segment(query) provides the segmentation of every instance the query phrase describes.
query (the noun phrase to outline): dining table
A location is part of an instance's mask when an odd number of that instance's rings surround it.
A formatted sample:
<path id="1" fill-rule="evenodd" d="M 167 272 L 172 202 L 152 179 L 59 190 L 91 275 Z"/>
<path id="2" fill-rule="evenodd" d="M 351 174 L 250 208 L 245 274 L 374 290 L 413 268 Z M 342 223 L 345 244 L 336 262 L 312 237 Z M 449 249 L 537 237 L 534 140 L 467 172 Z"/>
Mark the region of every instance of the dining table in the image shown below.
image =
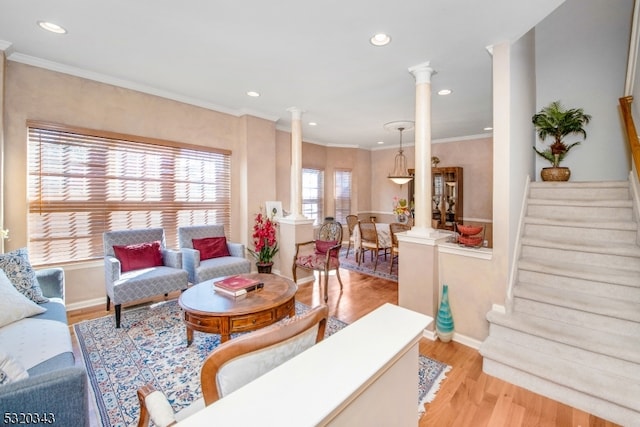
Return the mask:
<path id="1" fill-rule="evenodd" d="M 390 223 L 377 223 L 376 221 L 375 225 L 378 237 L 378 245 L 381 250 L 391 248 L 392 244 L 392 240 L 390 230 Z M 360 231 L 357 226 L 353 228 L 354 247 L 357 254 L 361 246 L 361 242 Z"/>

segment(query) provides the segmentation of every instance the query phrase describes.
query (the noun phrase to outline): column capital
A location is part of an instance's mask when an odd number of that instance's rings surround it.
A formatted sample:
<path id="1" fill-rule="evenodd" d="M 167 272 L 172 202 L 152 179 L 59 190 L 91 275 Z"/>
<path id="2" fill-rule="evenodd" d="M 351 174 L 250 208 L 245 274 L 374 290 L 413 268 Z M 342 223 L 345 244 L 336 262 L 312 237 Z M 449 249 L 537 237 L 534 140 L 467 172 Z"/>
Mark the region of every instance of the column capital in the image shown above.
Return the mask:
<path id="1" fill-rule="evenodd" d="M 291 107 L 287 108 L 287 111 L 290 112 L 293 120 L 300 120 L 302 115 L 304 112 L 303 110 L 297 107 Z"/>
<path id="2" fill-rule="evenodd" d="M 430 83 L 432 75 L 436 73 L 434 69 L 430 67 L 430 62 L 428 61 L 426 62 L 409 67 L 408 71 L 413 75 L 416 81 L 416 84 L 425 83 Z"/>

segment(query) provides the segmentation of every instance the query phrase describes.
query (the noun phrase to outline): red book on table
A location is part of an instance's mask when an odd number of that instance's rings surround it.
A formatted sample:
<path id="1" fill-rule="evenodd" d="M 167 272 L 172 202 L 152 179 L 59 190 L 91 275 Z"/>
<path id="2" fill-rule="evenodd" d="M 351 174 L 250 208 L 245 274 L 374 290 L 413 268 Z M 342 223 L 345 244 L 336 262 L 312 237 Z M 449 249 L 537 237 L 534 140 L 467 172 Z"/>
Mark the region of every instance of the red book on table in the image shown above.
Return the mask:
<path id="1" fill-rule="evenodd" d="M 258 280 L 250 278 L 237 275 L 238 276 L 231 276 L 214 282 L 215 287 L 232 291 L 246 290 L 248 291 L 253 290 L 260 287 L 261 282 Z"/>

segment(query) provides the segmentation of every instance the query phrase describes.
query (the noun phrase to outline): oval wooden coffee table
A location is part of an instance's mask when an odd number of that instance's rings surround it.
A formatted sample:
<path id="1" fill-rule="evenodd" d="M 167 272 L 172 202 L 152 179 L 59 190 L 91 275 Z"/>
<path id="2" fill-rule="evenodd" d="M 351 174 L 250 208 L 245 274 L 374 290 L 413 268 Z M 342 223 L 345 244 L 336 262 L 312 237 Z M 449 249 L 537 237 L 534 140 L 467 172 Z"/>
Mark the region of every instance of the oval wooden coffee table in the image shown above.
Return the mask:
<path id="1" fill-rule="evenodd" d="M 263 274 L 253 273 L 241 275 L 247 277 L 257 279 L 264 283 L 264 288 L 236 298 L 215 292 L 212 283 L 222 278 L 217 278 L 200 283 L 191 287 L 180 295 L 179 304 L 184 312 L 184 320 L 187 332 L 187 345 L 192 344 L 194 331 L 221 334 L 221 343 L 230 339 L 230 334 L 255 330 L 274 323 L 288 316 L 293 317 L 295 313 L 295 294 L 297 290 L 297 286 L 292 280 L 272 274 Z"/>

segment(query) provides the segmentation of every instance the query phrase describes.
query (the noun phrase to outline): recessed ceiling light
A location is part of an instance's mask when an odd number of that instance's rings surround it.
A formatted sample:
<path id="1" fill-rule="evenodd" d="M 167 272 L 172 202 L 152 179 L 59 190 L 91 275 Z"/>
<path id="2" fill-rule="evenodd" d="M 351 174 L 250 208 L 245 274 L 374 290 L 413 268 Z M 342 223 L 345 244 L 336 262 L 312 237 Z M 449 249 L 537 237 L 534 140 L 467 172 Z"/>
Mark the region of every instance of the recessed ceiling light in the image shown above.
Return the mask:
<path id="1" fill-rule="evenodd" d="M 247 94 L 248 96 L 253 97 L 259 97 L 260 95 L 260 93 L 255 91 L 248 91 Z"/>
<path id="2" fill-rule="evenodd" d="M 392 38 L 388 35 L 383 33 L 378 33 L 371 37 L 370 40 L 371 43 L 376 46 L 384 46 L 390 43 L 391 39 Z"/>
<path id="3" fill-rule="evenodd" d="M 308 122 L 309 126 L 317 126 L 317 123 L 315 122 L 309 122 L 309 124 Z"/>
<path id="4" fill-rule="evenodd" d="M 384 144 L 384 141 L 379 141 L 376 143 L 380 145 Z"/>
<path id="5" fill-rule="evenodd" d="M 493 127 L 485 127 L 484 130 L 487 131 L 493 130 Z"/>
<path id="6" fill-rule="evenodd" d="M 453 92 L 449 89 L 443 89 L 439 91 L 438 90 L 438 95 L 442 95 L 442 96 L 451 94 Z"/>
<path id="7" fill-rule="evenodd" d="M 61 26 L 54 23 L 49 22 L 45 21 L 38 21 L 37 23 L 42 29 L 58 34 L 66 34 L 67 30 Z"/>

